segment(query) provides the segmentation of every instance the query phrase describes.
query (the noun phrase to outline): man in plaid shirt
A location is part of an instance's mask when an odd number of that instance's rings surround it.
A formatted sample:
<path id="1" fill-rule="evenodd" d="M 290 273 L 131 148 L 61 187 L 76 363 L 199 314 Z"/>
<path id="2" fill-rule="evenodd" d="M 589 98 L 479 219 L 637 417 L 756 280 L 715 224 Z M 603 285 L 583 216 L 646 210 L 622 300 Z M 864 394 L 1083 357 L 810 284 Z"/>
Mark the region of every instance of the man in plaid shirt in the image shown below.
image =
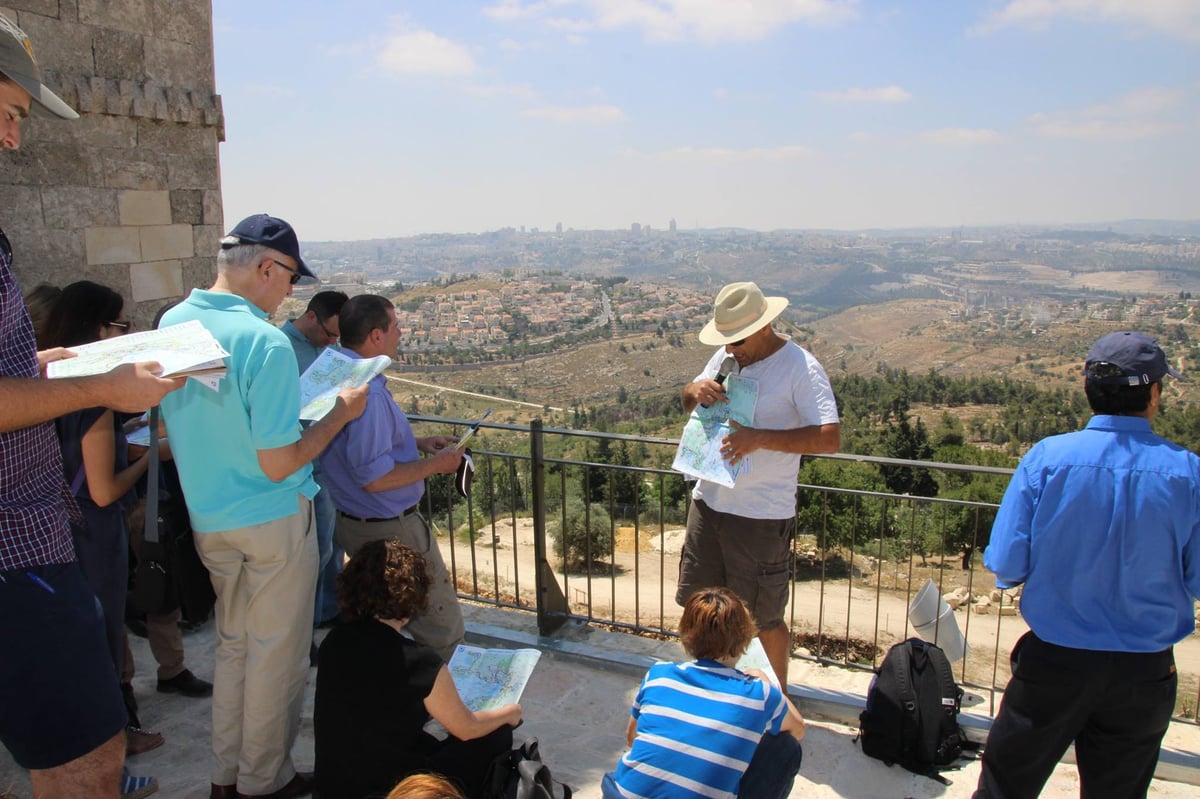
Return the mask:
<path id="1" fill-rule="evenodd" d="M 62 350 L 37 353 L 32 326 L 11 269 L 13 253 L 8 239 L 0 228 L 0 739 L 21 766 L 30 769 L 35 796 L 117 797 L 124 754 L 126 716 L 94 596 L 87 587 L 76 559 L 69 526 L 70 515 L 78 516 L 64 479 L 59 445 L 52 420 L 73 411 L 101 405 L 124 411 L 143 411 L 183 383 L 154 376 L 158 363 L 127 364 L 101 376 L 50 381 L 39 376 L 49 361 L 71 356 Z M 20 124 L 34 105 L 65 120 L 78 115 L 43 85 L 29 38 L 7 18 L 0 14 L 0 147 L 16 150 L 20 144 Z"/>

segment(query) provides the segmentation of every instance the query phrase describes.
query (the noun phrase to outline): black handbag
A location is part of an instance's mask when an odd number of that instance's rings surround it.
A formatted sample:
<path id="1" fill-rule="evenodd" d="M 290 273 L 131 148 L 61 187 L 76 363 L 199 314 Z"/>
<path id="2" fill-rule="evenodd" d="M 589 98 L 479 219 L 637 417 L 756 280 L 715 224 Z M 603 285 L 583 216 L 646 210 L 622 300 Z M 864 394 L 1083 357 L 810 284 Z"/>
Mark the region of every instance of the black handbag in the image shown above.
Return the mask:
<path id="1" fill-rule="evenodd" d="M 139 611 L 154 614 L 168 612 L 179 606 L 186 620 L 199 623 L 207 619 L 216 600 L 210 577 L 195 548 L 194 537 L 185 503 L 181 494 L 164 491 L 160 483 L 160 461 L 158 451 L 158 408 L 153 408 L 150 417 L 150 461 L 148 469 L 144 532 L 140 558 L 135 571 L 132 602 Z"/>
<path id="2" fill-rule="evenodd" d="M 569 785 L 553 780 L 549 767 L 541 760 L 537 738 L 531 738 L 520 746 L 500 755 L 490 764 L 484 782 L 483 799 L 571 799 L 573 791 Z M 554 790 L 556 785 L 562 789 L 559 793 Z"/>

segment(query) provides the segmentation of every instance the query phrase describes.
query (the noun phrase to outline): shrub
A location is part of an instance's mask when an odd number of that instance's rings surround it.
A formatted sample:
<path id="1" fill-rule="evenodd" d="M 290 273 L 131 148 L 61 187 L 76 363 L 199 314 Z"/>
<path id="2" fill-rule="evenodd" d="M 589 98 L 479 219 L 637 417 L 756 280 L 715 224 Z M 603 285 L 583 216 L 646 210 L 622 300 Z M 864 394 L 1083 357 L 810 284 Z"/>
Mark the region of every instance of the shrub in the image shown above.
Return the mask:
<path id="1" fill-rule="evenodd" d="M 576 497 L 569 497 L 565 505 L 565 514 L 561 510 L 548 520 L 548 532 L 554 543 L 555 550 L 568 568 L 591 566 L 592 562 L 608 558 L 611 551 L 613 540 L 612 522 L 607 511 L 601 504 L 593 503 L 585 508 L 583 501 Z"/>

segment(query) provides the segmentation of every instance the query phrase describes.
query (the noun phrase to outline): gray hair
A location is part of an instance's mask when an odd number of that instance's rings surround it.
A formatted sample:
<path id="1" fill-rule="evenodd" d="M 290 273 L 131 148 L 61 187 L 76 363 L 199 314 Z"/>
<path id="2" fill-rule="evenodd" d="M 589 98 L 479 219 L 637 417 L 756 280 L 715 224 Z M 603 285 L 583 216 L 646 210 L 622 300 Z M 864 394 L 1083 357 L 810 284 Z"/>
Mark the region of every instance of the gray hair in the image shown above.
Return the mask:
<path id="1" fill-rule="evenodd" d="M 232 268 L 237 268 L 258 265 L 266 254 L 270 252 L 270 248 L 259 244 L 235 244 L 229 247 L 223 239 L 221 247 L 217 255 L 217 269 L 219 274 L 224 274 Z"/>

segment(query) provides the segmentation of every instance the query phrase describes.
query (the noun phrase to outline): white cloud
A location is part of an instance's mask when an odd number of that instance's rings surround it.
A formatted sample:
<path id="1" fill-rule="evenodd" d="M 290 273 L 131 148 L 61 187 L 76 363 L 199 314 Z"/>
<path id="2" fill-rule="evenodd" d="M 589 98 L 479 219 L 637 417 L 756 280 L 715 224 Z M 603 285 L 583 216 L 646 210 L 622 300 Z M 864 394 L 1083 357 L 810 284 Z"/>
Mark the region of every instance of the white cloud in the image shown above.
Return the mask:
<path id="1" fill-rule="evenodd" d="M 874 102 L 893 103 L 906 102 L 912 99 L 912 95 L 907 91 L 896 85 L 891 85 L 886 87 L 872 88 L 851 88 L 839 91 L 817 92 L 817 96 L 827 100 L 851 102 Z"/>
<path id="2" fill-rule="evenodd" d="M 953 128 L 930 129 L 921 133 L 920 138 L 924 141 L 942 146 L 975 146 L 995 142 L 1001 138 L 1001 134 L 995 130 L 987 129 Z"/>
<path id="3" fill-rule="evenodd" d="M 588 106 L 541 106 L 527 109 L 522 112 L 525 116 L 561 123 L 606 124 L 623 120 L 626 115 L 619 107 L 608 105 L 590 105 Z"/>
<path id="4" fill-rule="evenodd" d="M 988 32 L 1011 25 L 1044 27 L 1058 18 L 1070 18 L 1088 21 L 1095 20 L 1121 25 L 1127 25 L 1185 39 L 1200 41 L 1200 4 L 1194 0 L 1010 0 L 1003 7 L 986 15 L 975 31 Z"/>
<path id="5" fill-rule="evenodd" d="M 1129 92 L 1110 103 L 1100 104 L 1081 109 L 1038 113 L 1028 119 L 1030 126 L 1037 135 L 1055 138 L 1094 140 L 1130 140 L 1148 138 L 1178 130 L 1180 125 L 1170 114 L 1181 106 L 1185 98 L 1184 91 L 1165 87 L 1147 87 Z"/>
<path id="6" fill-rule="evenodd" d="M 396 31 L 385 36 L 376 58 L 377 65 L 387 73 L 400 76 L 451 76 L 471 74 L 475 69 L 474 60 L 466 47 L 429 30 L 409 27 L 403 17 L 393 18 L 392 24 Z"/>
<path id="7" fill-rule="evenodd" d="M 732 148 L 683 146 L 659 152 L 656 156 L 673 159 L 699 160 L 713 162 L 779 161 L 807 158 L 813 155 L 814 151 L 807 146 L 794 144 L 770 147 Z"/>
<path id="8" fill-rule="evenodd" d="M 646 38 L 653 41 L 673 41 L 691 39 L 709 42 L 759 40 L 787 25 L 800 22 L 823 24 L 837 23 L 856 16 L 859 0 L 542 0 L 538 2 L 523 2 L 519 0 L 502 0 L 485 9 L 485 13 L 498 20 L 509 21 L 539 19 L 557 29 L 578 33 L 596 28 L 610 30 L 629 28 L 640 29 Z"/>

